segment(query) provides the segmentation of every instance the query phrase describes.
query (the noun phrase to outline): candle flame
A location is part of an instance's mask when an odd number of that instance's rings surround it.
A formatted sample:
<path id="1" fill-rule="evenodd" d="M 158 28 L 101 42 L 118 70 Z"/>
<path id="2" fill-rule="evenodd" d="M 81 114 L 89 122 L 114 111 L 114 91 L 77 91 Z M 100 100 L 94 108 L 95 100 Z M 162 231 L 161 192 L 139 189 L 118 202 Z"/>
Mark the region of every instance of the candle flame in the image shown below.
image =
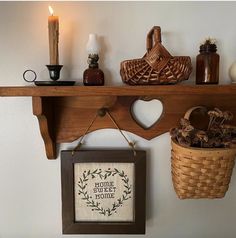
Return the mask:
<path id="1" fill-rule="evenodd" d="M 52 7 L 50 6 L 48 6 L 49 11 L 52 16 L 53 16 L 53 14 L 54 12 Z"/>

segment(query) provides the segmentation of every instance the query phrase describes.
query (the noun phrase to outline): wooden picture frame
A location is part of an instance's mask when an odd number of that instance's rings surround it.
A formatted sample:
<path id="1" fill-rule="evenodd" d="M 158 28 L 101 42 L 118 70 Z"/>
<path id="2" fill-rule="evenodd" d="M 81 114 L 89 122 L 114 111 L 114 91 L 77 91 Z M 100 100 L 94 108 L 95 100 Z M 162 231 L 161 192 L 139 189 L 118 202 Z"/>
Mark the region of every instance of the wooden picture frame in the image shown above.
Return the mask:
<path id="1" fill-rule="evenodd" d="M 62 206 L 63 234 L 145 234 L 145 206 L 146 184 L 146 151 L 136 151 L 135 157 L 132 150 L 94 150 L 84 151 L 76 151 L 73 156 L 71 151 L 61 151 L 61 171 L 62 193 Z"/>

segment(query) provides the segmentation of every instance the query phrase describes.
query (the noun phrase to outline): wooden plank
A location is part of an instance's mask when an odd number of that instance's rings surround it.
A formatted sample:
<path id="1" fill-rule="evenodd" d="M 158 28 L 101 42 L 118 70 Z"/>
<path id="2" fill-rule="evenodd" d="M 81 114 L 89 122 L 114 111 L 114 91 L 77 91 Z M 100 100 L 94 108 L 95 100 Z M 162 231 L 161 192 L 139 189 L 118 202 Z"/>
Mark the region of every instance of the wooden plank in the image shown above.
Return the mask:
<path id="1" fill-rule="evenodd" d="M 45 145 L 46 151 L 48 158 L 52 159 L 56 158 L 56 144 L 63 142 L 71 142 L 79 138 L 86 130 L 99 109 L 103 107 L 108 108 L 110 113 L 122 130 L 126 130 L 149 140 L 168 131 L 172 127 L 176 126 L 180 119 L 189 108 L 200 105 L 205 106 L 209 108 L 218 107 L 223 110 L 229 110 L 236 115 L 236 85 L 161 85 L 157 86 L 95 86 L 90 87 L 82 86 L 62 86 L 52 87 L 48 86 L 36 87 L 0 87 L 0 96 L 33 96 L 33 113 L 38 117 L 40 129 Z M 143 99 L 148 100 L 153 99 L 157 99 L 161 101 L 163 105 L 163 112 L 159 119 L 149 128 L 144 128 L 137 122 L 132 114 L 132 104 L 139 99 Z M 116 128 L 107 115 L 103 117 L 98 117 L 90 129 L 90 132 L 100 129 L 107 128 Z M 198 124 L 202 125 L 203 121 L 196 120 Z M 236 124 L 236 116 L 231 123 Z"/>
<path id="2" fill-rule="evenodd" d="M 158 85 L 156 86 L 91 86 L 93 87 L 85 86 L 43 86 L 39 87 L 35 86 L 29 87 L 0 87 L 0 96 L 41 96 L 45 97 L 70 96 L 103 96 L 107 95 L 114 96 L 135 96 L 170 95 L 183 95 L 181 94 L 190 95 L 213 95 L 232 94 L 236 94 L 236 85 Z"/>
<path id="3" fill-rule="evenodd" d="M 131 132 L 144 138 L 149 140 L 169 131 L 169 129 L 176 126 L 179 122 L 179 120 L 189 108 L 200 105 L 209 108 L 218 107 L 223 110 L 230 110 L 235 116 L 236 114 L 236 95 L 214 95 L 210 97 L 207 95 L 200 95 L 202 96 L 195 95 L 187 96 L 184 94 L 180 95 L 163 95 L 154 97 L 162 102 L 163 106 L 163 112 L 160 118 L 149 128 L 145 128 L 137 123 L 131 112 L 133 103 L 140 98 L 135 96 L 126 97 L 124 96 L 118 97 L 116 103 L 109 108 L 111 114 L 121 129 Z M 67 142 L 71 142 L 79 138 L 86 130 L 100 107 L 96 107 L 95 103 L 92 107 L 88 106 L 94 103 L 92 99 L 91 101 L 89 96 L 87 99 L 87 108 L 84 103 L 79 101 L 81 100 L 75 98 L 73 106 L 69 104 L 65 97 L 55 100 L 54 105 L 55 114 L 57 115 L 57 120 L 55 120 L 53 125 L 55 132 L 55 139 L 57 143 Z M 116 128 L 107 115 L 103 117 L 98 117 L 89 131 L 94 131 L 98 129 L 111 128 Z M 201 128 L 203 121 L 196 120 L 197 125 Z M 236 125 L 236 117 L 235 117 L 232 123 Z"/>

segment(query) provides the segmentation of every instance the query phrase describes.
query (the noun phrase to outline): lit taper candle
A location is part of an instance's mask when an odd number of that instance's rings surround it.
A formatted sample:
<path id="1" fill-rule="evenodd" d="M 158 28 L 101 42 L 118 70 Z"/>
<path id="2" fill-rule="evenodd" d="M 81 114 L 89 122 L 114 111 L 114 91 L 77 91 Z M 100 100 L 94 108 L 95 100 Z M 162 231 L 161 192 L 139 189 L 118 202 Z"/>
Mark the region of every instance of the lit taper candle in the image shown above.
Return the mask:
<path id="1" fill-rule="evenodd" d="M 51 15 L 48 18 L 48 25 L 49 43 L 49 51 L 50 61 L 50 65 L 58 65 L 59 63 L 59 54 L 58 50 L 59 34 L 59 20 L 58 16 L 54 16 L 53 14 L 53 10 L 51 6 L 49 6 L 49 11 Z"/>

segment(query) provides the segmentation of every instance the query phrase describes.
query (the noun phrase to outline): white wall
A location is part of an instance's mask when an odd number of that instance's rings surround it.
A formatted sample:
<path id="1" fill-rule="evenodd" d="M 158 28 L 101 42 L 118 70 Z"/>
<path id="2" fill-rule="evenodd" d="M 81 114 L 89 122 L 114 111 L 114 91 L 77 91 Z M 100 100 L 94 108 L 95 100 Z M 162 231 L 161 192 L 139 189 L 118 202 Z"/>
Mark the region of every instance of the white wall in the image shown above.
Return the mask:
<path id="1" fill-rule="evenodd" d="M 85 51 L 85 47 L 89 32 L 96 32 L 100 37 L 102 44 L 103 51 L 101 55 L 100 66 L 105 71 L 107 85 L 121 84 L 121 79 L 119 75 L 119 65 L 122 60 L 140 57 L 144 54 L 146 34 L 153 25 L 161 25 L 163 42 L 172 55 L 190 55 L 195 66 L 195 57 L 198 53 L 199 42 L 209 35 L 218 39 L 218 51 L 221 57 L 220 76 L 220 83 L 228 83 L 228 68 L 236 58 L 236 32 L 235 28 L 236 14 L 236 2 L 49 2 L 60 17 L 60 63 L 64 65 L 62 78 L 66 79 L 75 80 L 80 84 L 83 71 L 86 67 L 87 55 Z M 64 237 L 61 233 L 61 199 L 60 176 L 60 160 L 48 161 L 45 155 L 43 142 L 40 136 L 37 120 L 32 114 L 31 98 L 16 98 L 0 98 L 0 146 L 1 150 L 0 167 L 0 238 L 53 238 Z M 234 172 L 228 193 L 224 199 L 216 200 L 178 200 L 172 187 L 170 169 L 170 139 L 168 133 L 149 141 L 145 140 L 128 132 L 130 138 L 137 141 L 139 148 L 148 149 L 147 198 L 147 228 L 146 237 L 177 238 L 234 238 L 236 233 L 235 221 L 236 217 L 236 176 Z M 47 71 L 45 67 L 48 61 L 47 18 L 48 14 L 47 10 L 48 2 L 0 2 L 0 85 L 27 85 L 22 78 L 22 74 L 25 69 L 31 68 L 37 72 L 39 79 L 47 80 Z M 101 130 L 90 134 L 87 138 L 87 148 L 102 147 L 126 147 L 125 143 L 118 132 L 111 130 Z M 77 143 L 61 145 L 61 149 L 65 149 Z M 194 81 L 195 69 L 190 80 Z M 130 237 L 139 237 L 134 235 Z"/>

